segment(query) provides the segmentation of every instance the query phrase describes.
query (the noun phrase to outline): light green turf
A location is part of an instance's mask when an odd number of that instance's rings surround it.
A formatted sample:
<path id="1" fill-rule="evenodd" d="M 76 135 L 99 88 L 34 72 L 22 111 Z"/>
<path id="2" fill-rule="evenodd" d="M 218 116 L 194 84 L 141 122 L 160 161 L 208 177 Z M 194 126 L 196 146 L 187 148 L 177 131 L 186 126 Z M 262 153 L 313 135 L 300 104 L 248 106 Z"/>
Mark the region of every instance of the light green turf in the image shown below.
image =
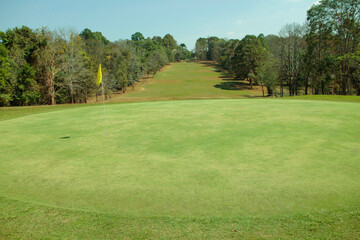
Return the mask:
<path id="1" fill-rule="evenodd" d="M 360 102 L 360 96 L 356 96 L 338 95 L 299 95 L 301 96 L 284 97 L 284 99 L 301 100 L 312 100 L 330 101 L 349 102 Z"/>
<path id="2" fill-rule="evenodd" d="M 0 107 L 0 121 L 2 120 L 6 120 L 36 114 L 49 112 L 54 111 L 66 110 L 67 109 L 85 107 L 91 106 L 92 105 L 84 104 L 64 104 L 62 105 L 48 105 L 30 106 L 4 107 Z"/>
<path id="3" fill-rule="evenodd" d="M 230 237 L 232 228 L 248 226 L 248 231 L 242 229 L 244 236 L 263 236 L 253 225 L 257 222 L 266 229 L 263 237 L 291 236 L 291 232 L 302 231 L 302 227 L 312 229 L 306 224 L 313 214 L 316 223 L 327 224 L 320 237 L 333 233 L 340 238 L 346 236 L 359 237 L 360 177 L 360 105 L 356 103 L 259 99 L 255 100 L 217 100 L 156 102 L 109 105 L 107 109 L 109 136 L 105 136 L 102 106 L 93 106 L 26 116 L 0 122 L 0 194 L 4 211 L 0 220 L 0 236 L 19 236 L 32 237 L 25 229 L 32 224 L 16 218 L 31 219 L 40 216 L 37 220 L 45 228 L 37 227 L 35 232 L 41 236 L 47 236 L 44 222 L 52 212 L 61 219 L 77 222 L 80 233 L 72 232 L 72 238 L 84 236 L 84 231 L 95 225 L 99 231 L 107 231 L 103 224 L 109 224 L 109 234 L 118 226 L 110 224 L 112 218 L 132 224 L 132 232 L 147 229 L 140 237 L 177 236 L 160 230 L 170 228 L 179 234 L 199 228 L 200 236 Z M 88 226 L 77 218 L 92 219 Z M 335 220 L 337 216 L 342 216 L 345 226 Z M 306 232 L 299 236 L 317 236 Z M 66 233 L 54 232 L 60 236 L 65 237 Z M 223 230 L 214 231 L 216 226 Z M 186 237 L 199 236 L 195 233 Z M 172 224 L 180 224 L 179 229 Z"/>
<path id="4" fill-rule="evenodd" d="M 227 77 L 226 74 L 220 72 L 214 69 L 211 65 L 195 63 L 181 62 L 166 67 L 165 70 L 156 74 L 155 78 L 148 80 L 144 85 L 140 86 L 140 91 L 131 92 L 130 88 L 127 94 L 122 96 L 116 100 L 129 101 L 149 100 L 176 99 L 230 98 L 242 98 L 247 97 L 262 96 L 262 92 L 258 90 L 251 90 L 247 83 L 241 81 L 237 81 Z"/>
<path id="5" fill-rule="evenodd" d="M 134 92 L 130 87 L 126 94 L 114 94 L 109 102 L 132 102 L 162 100 L 202 99 L 252 98 L 263 96 L 260 86 L 255 86 L 251 89 L 248 81 L 235 80 L 228 74 L 216 70 L 212 64 L 189 62 L 181 62 L 179 63 L 174 63 L 166 67 L 153 78 L 145 81 L 141 84 L 137 86 Z M 354 102 L 360 102 L 360 96 L 319 95 L 304 95 L 300 96 L 285 97 L 286 99 L 299 100 L 316 100 L 331 101 Z"/>

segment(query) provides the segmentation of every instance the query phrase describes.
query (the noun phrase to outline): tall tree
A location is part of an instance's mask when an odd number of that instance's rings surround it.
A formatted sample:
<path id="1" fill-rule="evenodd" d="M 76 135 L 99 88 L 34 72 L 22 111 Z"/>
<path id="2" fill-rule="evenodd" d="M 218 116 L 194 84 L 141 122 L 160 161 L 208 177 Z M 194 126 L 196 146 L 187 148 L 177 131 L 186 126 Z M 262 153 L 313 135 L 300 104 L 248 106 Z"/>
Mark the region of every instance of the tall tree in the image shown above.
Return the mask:
<path id="1" fill-rule="evenodd" d="M 351 79 L 353 84 L 356 89 L 356 93 L 359 97 L 360 95 L 360 44 L 359 42 L 356 52 L 350 56 L 350 60 L 349 65 L 350 63 L 350 69 Z"/>
<path id="2" fill-rule="evenodd" d="M 64 51 L 63 44 L 61 44 L 62 39 L 56 34 L 49 31 L 45 29 L 43 32 L 43 38 L 46 43 L 44 47 L 39 50 L 37 54 L 38 58 L 38 69 L 39 77 L 42 83 L 43 89 L 43 93 L 44 101 L 46 104 L 55 105 L 55 96 L 56 92 L 55 87 L 55 77 L 58 72 L 62 70 L 63 66 L 62 64 L 63 60 L 63 55 Z"/>
<path id="3" fill-rule="evenodd" d="M 267 90 L 268 95 L 272 95 L 274 94 L 277 96 L 276 88 L 278 84 L 279 77 L 278 72 L 279 74 L 277 59 L 273 57 L 273 55 L 269 52 L 268 52 L 265 57 L 263 62 L 256 70 L 257 74 L 251 73 L 250 72 L 250 77 L 251 77 L 258 80 L 257 81 L 261 84 L 262 88 L 263 96 L 265 96 L 263 87 L 265 86 Z"/>
<path id="4" fill-rule="evenodd" d="M 61 31 L 61 36 L 64 41 L 63 70 L 62 68 L 64 79 L 64 84 L 68 91 L 71 103 L 82 101 L 86 102 L 87 96 L 89 90 L 87 86 L 86 81 L 91 81 L 91 78 L 86 79 L 86 76 L 90 76 L 91 72 L 86 55 L 83 49 L 83 40 L 74 30 L 70 29 L 65 29 Z"/>
<path id="5" fill-rule="evenodd" d="M 101 63 L 102 60 L 104 56 L 104 50 L 105 46 L 110 42 L 99 32 L 93 33 L 91 30 L 86 28 L 79 35 L 85 43 L 83 47 L 88 57 L 90 57 L 94 71 L 94 73 L 97 69 L 98 64 Z"/>
<path id="6" fill-rule="evenodd" d="M 163 39 L 163 44 L 165 48 L 173 50 L 174 49 L 177 47 L 177 43 L 175 39 L 174 39 L 172 35 L 168 34 L 166 34 Z"/>
<path id="7" fill-rule="evenodd" d="M 218 62 L 220 57 L 220 49 L 219 38 L 214 36 L 212 37 L 207 38 L 207 47 L 208 45 L 207 54 L 207 60 L 213 61 L 214 62 Z"/>
<path id="8" fill-rule="evenodd" d="M 305 54 L 306 48 L 306 43 L 304 38 L 305 34 L 305 30 L 304 26 L 294 23 L 285 25 L 281 30 L 279 35 L 281 39 L 280 43 L 281 49 L 281 77 L 287 82 L 289 89 L 289 95 L 298 95 L 300 84 L 301 67 L 303 58 L 301 57 Z"/>
<path id="9" fill-rule="evenodd" d="M 252 89 L 252 78 L 249 78 L 249 74 L 252 72 L 256 75 L 256 69 L 261 65 L 265 55 L 266 51 L 267 51 L 261 39 L 255 36 L 251 35 L 246 35 L 240 42 L 238 46 L 235 51 L 234 56 L 232 59 L 232 68 L 237 78 L 249 79 L 250 85 Z"/>
<path id="10" fill-rule="evenodd" d="M 13 87 L 13 94 L 12 105 L 18 106 L 22 106 L 36 104 L 38 101 L 40 95 L 37 83 L 36 84 L 35 75 L 36 73 L 33 67 L 30 66 L 30 64 L 26 63 L 20 68 L 18 68 L 17 77 Z"/>
<path id="11" fill-rule="evenodd" d="M 207 59 L 208 43 L 206 38 L 201 38 L 197 39 L 195 47 L 195 53 L 197 60 L 202 61 L 208 60 Z"/>
<path id="12" fill-rule="evenodd" d="M 356 49 L 360 40 L 360 0 L 323 0 L 318 3 L 320 4 L 313 5 L 311 9 L 307 12 L 307 18 L 310 29 L 310 32 L 308 40 L 311 43 L 318 43 L 318 62 L 329 62 L 325 59 L 331 60 L 336 63 L 337 61 L 337 69 L 333 72 L 338 82 L 341 94 L 352 94 L 352 83 L 351 64 L 351 59 L 356 53 Z M 332 46 L 321 44 L 328 41 L 333 42 Z M 322 47 L 326 49 L 324 52 L 319 49 Z M 323 56 L 319 54 L 324 53 Z M 327 48 L 332 47 L 332 49 Z"/>
<path id="13" fill-rule="evenodd" d="M 26 105 L 38 103 L 39 97 L 38 84 L 36 80 L 34 65 L 35 65 L 35 52 L 41 47 L 42 43 L 38 33 L 23 25 L 21 28 L 8 29 L 5 33 L 1 33 L 1 42 L 8 50 L 8 55 L 11 59 L 13 72 L 12 73 L 13 77 L 11 82 L 12 90 L 11 105 Z"/>
<path id="14" fill-rule="evenodd" d="M 8 106 L 12 100 L 13 98 L 13 87 L 12 83 L 13 83 L 15 79 L 14 68 L 15 63 L 10 59 L 8 51 L 5 46 L 1 43 L 0 44 L 0 106 Z"/>
<path id="15" fill-rule="evenodd" d="M 166 34 L 163 39 L 163 45 L 165 48 L 165 49 L 167 56 L 168 60 L 172 62 L 173 61 L 174 61 L 175 50 L 177 46 L 177 42 L 176 41 L 171 34 Z"/>
<path id="16" fill-rule="evenodd" d="M 239 42 L 239 40 L 237 40 L 231 39 L 233 40 L 226 41 L 224 45 L 221 49 L 221 55 L 219 63 L 219 67 L 226 71 L 231 72 L 229 73 L 234 73 L 232 69 L 232 58 L 234 57 L 235 51 L 238 46 Z"/>

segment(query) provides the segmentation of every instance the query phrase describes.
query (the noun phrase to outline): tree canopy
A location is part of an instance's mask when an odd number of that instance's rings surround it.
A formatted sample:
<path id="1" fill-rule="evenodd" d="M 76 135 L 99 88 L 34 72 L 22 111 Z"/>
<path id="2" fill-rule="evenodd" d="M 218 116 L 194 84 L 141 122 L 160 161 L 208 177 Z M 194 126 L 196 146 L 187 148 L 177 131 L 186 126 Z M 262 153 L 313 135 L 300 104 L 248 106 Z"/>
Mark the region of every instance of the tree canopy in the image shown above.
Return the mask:
<path id="1" fill-rule="evenodd" d="M 88 98 L 99 94 L 95 79 L 98 63 L 103 63 L 103 72 L 106 96 L 110 95 L 113 91 L 125 91 L 143 78 L 154 76 L 165 64 L 194 58 L 199 61 L 210 61 L 237 79 L 249 81 L 249 85 L 260 84 L 268 89 L 268 94 L 275 94 L 279 96 L 305 94 L 325 94 L 360 95 L 360 0 L 321 0 L 307 11 L 307 22 L 303 25 L 292 23 L 285 25 L 277 35 L 247 35 L 241 39 L 224 39 L 214 36 L 197 39 L 194 51 L 190 52 L 184 43 L 178 44 L 172 35 L 145 37 L 141 32 L 136 32 L 128 39 L 111 42 L 100 32 L 94 32 L 87 28 L 79 33 L 69 29 L 54 31 L 44 28 L 33 30 L 26 26 L 12 28 L 0 33 L 0 106 L 67 103 L 86 103 Z"/>
<path id="2" fill-rule="evenodd" d="M 281 97 L 285 94 L 291 95 L 306 94 L 355 94 L 360 95 L 360 81 L 359 76 L 360 66 L 359 62 L 360 36 L 360 0 L 322 0 L 315 4 L 307 11 L 307 22 L 303 25 L 292 23 L 285 25 L 277 35 L 266 36 L 262 34 L 258 36 L 248 35 L 240 40 L 234 39 L 230 40 L 214 37 L 200 38 L 196 41 L 195 52 L 196 59 L 200 61 L 215 61 L 221 69 L 228 72 L 237 78 L 249 80 L 250 85 L 260 79 L 265 84 L 264 79 L 271 79 L 272 84 L 268 89 L 270 94 L 278 92 Z M 271 71 L 271 75 L 265 75 L 265 71 Z M 284 88 L 289 90 L 285 93 Z"/>
<path id="3" fill-rule="evenodd" d="M 134 86 L 135 83 L 148 76 L 153 75 L 171 61 L 179 61 L 187 59 L 192 54 L 183 46 L 178 46 L 176 40 L 169 34 L 162 37 L 145 38 L 140 32 L 133 33 L 130 40 L 111 42 L 105 38 L 101 32 L 93 32 L 87 28 L 78 33 L 70 29 L 64 29 L 57 31 L 50 31 L 46 28 L 33 30 L 27 27 L 9 29 L 5 32 L 0 32 L 0 106 L 6 106 L 10 105 L 17 106 L 37 104 L 74 103 L 86 103 L 88 98 L 98 94 L 99 89 L 95 84 L 96 71 L 99 63 L 103 64 L 104 82 L 106 97 L 114 91 L 126 91 L 129 86 Z"/>

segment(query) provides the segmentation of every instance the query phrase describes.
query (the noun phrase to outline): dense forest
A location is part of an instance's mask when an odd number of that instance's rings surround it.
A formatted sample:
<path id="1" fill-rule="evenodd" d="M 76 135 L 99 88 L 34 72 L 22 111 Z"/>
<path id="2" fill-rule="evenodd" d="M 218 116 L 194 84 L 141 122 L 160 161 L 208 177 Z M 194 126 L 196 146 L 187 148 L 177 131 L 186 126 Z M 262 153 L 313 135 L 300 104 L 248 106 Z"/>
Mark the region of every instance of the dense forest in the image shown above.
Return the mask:
<path id="1" fill-rule="evenodd" d="M 131 36 L 131 40 L 120 40 L 112 43 L 104 37 L 101 32 L 93 32 L 89 29 L 85 29 L 79 34 L 70 29 L 64 29 L 57 31 L 51 31 L 46 28 L 34 30 L 23 26 L 9 29 L 5 32 L 0 32 L 0 106 L 18 106 L 40 104 L 79 103 L 86 103 L 88 98 L 99 94 L 100 89 L 95 83 L 99 63 L 102 63 L 104 85 L 106 96 L 110 96 L 112 91 L 125 91 L 141 79 L 155 75 L 163 66 L 171 62 L 188 59 L 191 54 L 186 48 L 185 44 L 178 45 L 174 38 L 169 33 L 163 37 L 146 38 L 138 31 Z"/>
<path id="2" fill-rule="evenodd" d="M 99 88 L 95 83 L 98 64 L 102 63 L 104 84 L 106 96 L 110 96 L 113 91 L 125 91 L 143 78 L 154 76 L 162 67 L 170 62 L 186 60 L 212 61 L 221 69 L 236 78 L 248 80 L 251 87 L 255 84 L 261 84 L 264 94 L 277 96 L 307 94 L 319 94 L 360 95 L 360 0 L 323 0 L 308 9 L 306 23 L 302 25 L 294 23 L 284 26 L 278 35 L 259 36 L 247 35 L 242 40 L 234 39 L 229 40 L 216 37 L 198 38 L 193 52 L 188 51 L 185 44 L 178 44 L 172 35 L 168 34 L 163 37 L 155 36 L 147 39 L 139 32 L 134 33 L 129 40 L 122 40 L 111 42 L 100 32 L 93 32 L 89 29 L 85 29 L 80 33 L 70 29 L 51 31 L 45 27 L 40 29 L 33 30 L 25 26 L 12 28 L 0 33 L 0 106 L 19 106 L 41 104 L 86 103 L 88 98 L 99 94 Z"/>
<path id="3" fill-rule="evenodd" d="M 283 27 L 278 36 L 274 35 L 265 36 L 261 33 L 259 36 L 247 35 L 241 40 L 227 40 L 216 37 L 200 38 L 196 41 L 195 53 L 197 59 L 216 62 L 221 69 L 228 72 L 237 78 L 249 80 L 250 85 L 258 84 L 267 89 L 268 95 L 285 96 L 283 95 L 316 94 L 360 95 L 360 0 L 323 0 L 314 5 L 307 11 L 307 22 L 302 25 L 294 23 Z"/>

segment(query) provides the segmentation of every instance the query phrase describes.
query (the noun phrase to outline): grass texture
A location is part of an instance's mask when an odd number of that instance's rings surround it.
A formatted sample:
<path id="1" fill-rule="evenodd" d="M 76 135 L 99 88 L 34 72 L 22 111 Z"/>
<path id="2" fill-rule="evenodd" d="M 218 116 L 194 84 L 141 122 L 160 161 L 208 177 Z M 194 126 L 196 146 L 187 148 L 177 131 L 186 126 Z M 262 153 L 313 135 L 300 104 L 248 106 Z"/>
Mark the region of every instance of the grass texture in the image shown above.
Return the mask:
<path id="1" fill-rule="evenodd" d="M 130 87 L 125 95 L 114 95 L 111 101 L 116 102 L 128 102 L 168 100 L 201 99 L 237 98 L 249 98 L 262 96 L 261 88 L 257 86 L 251 89 L 247 82 L 243 81 L 235 80 L 227 75 L 217 70 L 211 65 L 207 63 L 181 62 L 180 63 L 172 64 L 168 66 L 162 71 L 156 74 L 156 75 L 153 79 L 149 79 L 137 86 L 134 92 Z"/>
<path id="2" fill-rule="evenodd" d="M 298 101 L 267 99 L 194 100 L 117 104 L 107 105 L 109 136 L 105 135 L 102 106 L 91 106 L 34 114 L 0 121 L 0 193 L 1 197 L 0 238 L 69 238 L 73 239 L 126 238 L 148 239 L 153 238 L 235 238 L 239 237 L 268 239 L 279 238 L 322 238 L 355 239 L 360 237 L 360 174 L 360 104 L 326 101 Z"/>

